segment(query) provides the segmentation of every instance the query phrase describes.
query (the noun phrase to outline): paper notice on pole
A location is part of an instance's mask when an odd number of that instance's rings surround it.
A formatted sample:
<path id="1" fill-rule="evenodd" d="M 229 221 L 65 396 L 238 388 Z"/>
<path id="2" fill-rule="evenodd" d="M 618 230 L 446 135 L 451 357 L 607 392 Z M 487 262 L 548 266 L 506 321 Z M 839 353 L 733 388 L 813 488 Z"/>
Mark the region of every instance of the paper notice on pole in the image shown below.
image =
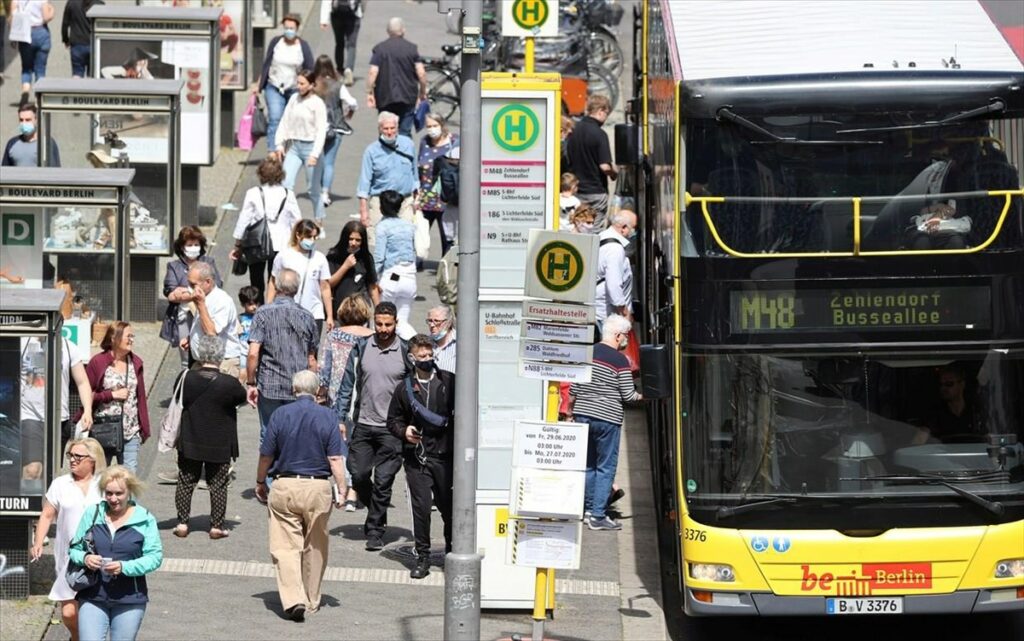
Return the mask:
<path id="1" fill-rule="evenodd" d="M 582 525 L 581 521 L 565 522 L 551 522 L 520 520 L 512 520 L 510 524 L 506 548 L 506 563 L 519 566 L 561 569 L 578 569 L 580 565 L 580 554 L 582 535 Z"/>
<path id="2" fill-rule="evenodd" d="M 209 41 L 205 40 L 180 39 L 175 40 L 164 40 L 161 49 L 161 61 L 178 67 L 195 68 L 208 68 L 210 64 Z"/>
<path id="3" fill-rule="evenodd" d="M 513 467 L 510 500 L 510 512 L 517 516 L 544 518 L 575 519 L 582 518 L 585 480 L 585 471 L 542 470 L 522 467 Z"/>
<path id="4" fill-rule="evenodd" d="M 513 440 L 513 466 L 527 467 L 540 469 L 582 471 L 586 469 L 586 456 L 588 447 L 589 425 L 579 423 L 559 422 L 555 423 L 529 420 L 518 420 L 515 424 Z"/>

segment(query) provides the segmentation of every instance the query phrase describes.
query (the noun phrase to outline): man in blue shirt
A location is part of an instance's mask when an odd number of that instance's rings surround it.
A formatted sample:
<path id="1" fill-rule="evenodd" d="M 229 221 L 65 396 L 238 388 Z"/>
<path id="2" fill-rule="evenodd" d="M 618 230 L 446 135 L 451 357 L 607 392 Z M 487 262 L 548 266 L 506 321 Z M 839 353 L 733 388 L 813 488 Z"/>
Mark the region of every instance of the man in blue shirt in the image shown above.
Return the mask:
<path id="1" fill-rule="evenodd" d="M 378 116 L 379 138 L 365 148 L 356 194 L 359 201 L 360 221 L 368 228 L 368 242 L 371 247 L 375 245 L 375 227 L 381 218 L 379 195 L 384 191 L 394 190 L 403 196 L 399 217 L 411 222 L 413 218 L 413 204 L 419 186 L 414 144 L 411 139 L 398 133 L 398 115 L 385 111 Z"/>
<path id="2" fill-rule="evenodd" d="M 315 396 L 319 388 L 319 376 L 313 371 L 301 370 L 291 378 L 296 402 L 279 408 L 272 414 L 260 450 L 255 493 L 258 500 L 269 507 L 269 546 L 274 563 L 281 602 L 287 617 L 297 622 L 304 620 L 305 611 L 315 612 L 320 606 L 322 578 L 328 562 L 328 525 L 332 503 L 340 509 L 347 491 L 345 476 L 345 449 L 335 412 L 316 403 Z M 275 481 L 268 493 L 266 480 L 268 473 Z"/>

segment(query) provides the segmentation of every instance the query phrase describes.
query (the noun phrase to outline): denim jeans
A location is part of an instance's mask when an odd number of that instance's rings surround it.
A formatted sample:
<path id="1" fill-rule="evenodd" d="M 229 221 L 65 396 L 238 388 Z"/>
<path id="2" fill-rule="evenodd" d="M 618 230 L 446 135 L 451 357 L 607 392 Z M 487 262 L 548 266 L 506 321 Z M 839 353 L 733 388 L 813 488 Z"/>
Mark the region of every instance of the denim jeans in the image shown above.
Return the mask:
<path id="1" fill-rule="evenodd" d="M 112 605 L 87 601 L 81 601 L 78 616 L 78 632 L 80 641 L 106 641 L 109 630 L 110 641 L 134 641 L 141 625 L 146 609 L 146 604 Z"/>
<path id="2" fill-rule="evenodd" d="M 341 143 L 343 136 L 336 133 L 333 137 L 328 137 L 326 141 L 321 155 L 318 161 L 314 175 L 314 183 L 320 186 L 322 192 L 330 193 L 331 185 L 332 187 L 335 171 L 335 162 Z"/>
<path id="3" fill-rule="evenodd" d="M 124 442 L 123 452 L 118 462 L 133 472 L 137 472 L 139 451 L 141 444 L 141 435 L 137 434 L 130 439 Z M 107 465 L 110 466 L 113 456 L 107 455 Z"/>
<path id="4" fill-rule="evenodd" d="M 260 425 L 260 443 L 262 443 L 271 416 L 275 410 L 282 406 L 292 403 L 295 399 L 273 399 L 265 397 L 261 393 L 257 400 L 257 408 Z"/>
<path id="5" fill-rule="evenodd" d="M 268 152 L 276 150 L 275 138 L 277 129 L 288 101 L 297 90 L 293 88 L 282 92 L 268 83 L 263 91 L 268 113 L 267 114 L 268 125 L 267 130 L 267 146 Z"/>
<path id="6" fill-rule="evenodd" d="M 92 47 L 88 44 L 73 44 L 70 48 L 70 56 L 73 77 L 88 77 Z"/>
<path id="7" fill-rule="evenodd" d="M 51 36 L 48 28 L 44 26 L 32 27 L 30 43 L 17 43 L 20 56 L 22 69 L 21 74 L 21 82 L 26 85 L 45 77 L 48 58 L 51 47 Z"/>
<path id="8" fill-rule="evenodd" d="M 602 518 L 606 516 L 606 507 L 616 472 L 619 450 L 621 426 L 613 423 L 590 417 L 575 415 L 577 422 L 589 424 L 589 437 L 585 483 L 585 497 L 584 510 L 590 512 L 594 518 Z"/>
<path id="9" fill-rule="evenodd" d="M 405 136 L 412 137 L 413 133 L 415 114 L 415 104 L 399 103 L 391 103 L 382 108 L 378 108 L 378 112 L 387 111 L 396 114 L 399 118 L 399 134 Z"/>
<path id="10" fill-rule="evenodd" d="M 315 167 L 310 167 L 307 163 L 313 148 L 313 141 L 290 140 L 288 144 L 288 149 L 284 159 L 283 166 L 285 178 L 282 185 L 293 191 L 300 168 L 305 167 L 307 185 L 309 196 L 312 201 L 315 220 L 319 223 L 324 217 L 324 208 L 320 196 L 320 189 Z M 317 165 L 322 161 L 322 157 L 318 159 Z"/>

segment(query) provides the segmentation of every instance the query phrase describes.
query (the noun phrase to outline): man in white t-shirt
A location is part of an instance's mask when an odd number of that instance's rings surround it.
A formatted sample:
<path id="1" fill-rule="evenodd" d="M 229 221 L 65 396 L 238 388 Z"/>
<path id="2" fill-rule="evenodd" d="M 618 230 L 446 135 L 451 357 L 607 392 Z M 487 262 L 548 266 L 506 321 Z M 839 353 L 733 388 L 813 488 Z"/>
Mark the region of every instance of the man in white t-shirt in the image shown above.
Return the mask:
<path id="1" fill-rule="evenodd" d="M 211 266 L 207 263 L 197 261 L 189 268 L 188 279 L 192 293 L 192 301 L 196 307 L 196 312 L 189 336 L 183 343 L 195 346 L 197 338 L 203 335 L 216 336 L 224 343 L 225 351 L 224 360 L 221 364 L 221 372 L 240 378 L 242 359 L 246 352 L 241 343 L 238 333 L 239 324 L 237 311 L 233 299 L 223 290 L 216 286 Z M 192 348 L 192 358 L 198 357 Z"/>

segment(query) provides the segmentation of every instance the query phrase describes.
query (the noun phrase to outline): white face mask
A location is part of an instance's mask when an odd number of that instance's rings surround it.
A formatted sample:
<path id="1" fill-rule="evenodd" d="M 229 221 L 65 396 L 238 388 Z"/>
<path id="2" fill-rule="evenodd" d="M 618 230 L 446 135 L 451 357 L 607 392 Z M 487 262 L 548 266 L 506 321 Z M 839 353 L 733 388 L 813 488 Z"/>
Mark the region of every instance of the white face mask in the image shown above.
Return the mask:
<path id="1" fill-rule="evenodd" d="M 441 136 L 442 130 L 438 125 L 433 127 L 427 127 L 425 131 L 427 136 L 432 139 L 435 139 Z"/>
<path id="2" fill-rule="evenodd" d="M 201 246 L 186 246 L 183 251 L 184 255 L 190 259 L 195 259 L 199 257 L 201 253 Z"/>

